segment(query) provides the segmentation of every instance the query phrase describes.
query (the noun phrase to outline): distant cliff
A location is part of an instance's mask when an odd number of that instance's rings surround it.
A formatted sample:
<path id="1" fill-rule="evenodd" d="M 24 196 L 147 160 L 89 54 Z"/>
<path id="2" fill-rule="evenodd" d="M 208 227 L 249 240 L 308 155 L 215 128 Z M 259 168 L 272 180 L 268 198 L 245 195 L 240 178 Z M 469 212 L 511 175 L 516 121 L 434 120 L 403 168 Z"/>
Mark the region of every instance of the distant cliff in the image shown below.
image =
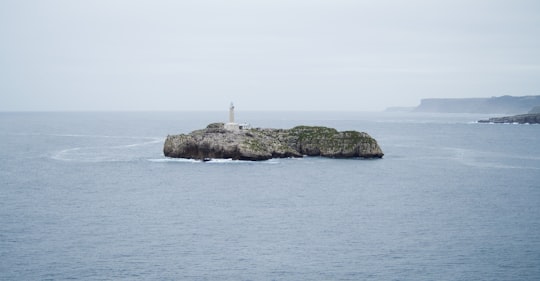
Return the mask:
<path id="1" fill-rule="evenodd" d="M 425 99 L 421 100 L 421 104 L 414 110 L 417 112 L 428 112 L 451 113 L 488 113 L 511 114 L 525 113 L 530 111 L 534 106 L 540 106 L 540 96 L 523 96 L 519 97 L 509 96 L 500 96 L 502 97 L 480 98 L 467 98 L 445 99 Z"/>
<path id="2" fill-rule="evenodd" d="M 313 126 L 298 126 L 291 129 L 259 129 L 227 130 L 223 123 L 214 123 L 209 125 L 204 129 L 194 131 L 189 134 L 169 135 L 166 139 L 163 150 L 166 157 L 206 160 L 214 158 L 242 160 L 265 160 L 273 158 L 312 156 L 319 156 L 335 158 L 382 158 L 384 154 L 376 141 L 366 133 L 354 131 L 339 132 L 332 128 Z"/>

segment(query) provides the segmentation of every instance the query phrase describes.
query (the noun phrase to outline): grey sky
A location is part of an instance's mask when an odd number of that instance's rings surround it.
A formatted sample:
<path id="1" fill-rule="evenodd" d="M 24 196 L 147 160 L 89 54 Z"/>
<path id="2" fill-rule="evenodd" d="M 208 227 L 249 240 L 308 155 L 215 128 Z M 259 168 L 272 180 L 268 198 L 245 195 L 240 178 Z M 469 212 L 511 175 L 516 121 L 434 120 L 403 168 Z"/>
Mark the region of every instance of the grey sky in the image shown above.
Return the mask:
<path id="1" fill-rule="evenodd" d="M 241 110 L 381 110 L 388 106 L 415 106 L 424 97 L 484 97 L 504 95 L 540 95 L 540 1 L 453 0 L 449 1 L 383 1 L 251 0 L 135 1 L 129 0 L 47 1 L 0 1 L 0 110 L 224 110 L 232 100 Z"/>

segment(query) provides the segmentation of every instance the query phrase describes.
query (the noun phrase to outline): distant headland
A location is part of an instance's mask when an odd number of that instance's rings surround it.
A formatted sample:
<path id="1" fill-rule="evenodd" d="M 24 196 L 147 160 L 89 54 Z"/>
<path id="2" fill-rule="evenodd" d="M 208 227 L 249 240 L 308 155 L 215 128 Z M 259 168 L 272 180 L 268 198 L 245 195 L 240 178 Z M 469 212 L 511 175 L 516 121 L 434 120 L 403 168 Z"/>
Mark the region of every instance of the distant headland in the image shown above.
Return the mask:
<path id="1" fill-rule="evenodd" d="M 194 131 L 188 134 L 168 135 L 165 141 L 163 151 L 165 156 L 175 158 L 182 158 L 202 160 L 219 159 L 250 160 L 254 161 L 275 158 L 281 158 L 311 156 L 318 156 L 334 158 L 382 158 L 384 154 L 374 138 L 363 132 L 351 131 L 338 132 L 336 129 L 318 126 L 298 126 L 291 129 L 269 129 L 253 128 L 247 123 L 236 123 L 234 119 L 234 107 L 231 103 L 228 123 L 211 123 L 204 129 Z"/>
<path id="2" fill-rule="evenodd" d="M 418 112 L 456 113 L 476 113 L 499 114 L 523 114 L 529 112 L 534 106 L 540 106 L 540 95 L 532 96 L 505 96 L 486 98 L 438 98 L 422 99 L 420 105 L 411 111 Z"/>

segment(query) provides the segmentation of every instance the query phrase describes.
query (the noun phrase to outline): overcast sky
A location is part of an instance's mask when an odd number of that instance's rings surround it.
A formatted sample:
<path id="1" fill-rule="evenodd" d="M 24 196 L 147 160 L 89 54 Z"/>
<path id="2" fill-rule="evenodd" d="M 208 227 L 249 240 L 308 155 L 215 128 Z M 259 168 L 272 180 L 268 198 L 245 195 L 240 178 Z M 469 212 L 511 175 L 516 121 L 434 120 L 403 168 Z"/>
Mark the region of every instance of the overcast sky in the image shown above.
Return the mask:
<path id="1" fill-rule="evenodd" d="M 376 111 L 391 106 L 416 106 L 421 98 L 440 97 L 485 97 L 505 95 L 540 95 L 540 1 L 506 0 L 397 1 L 293 0 L 166 0 L 139 1 L 127 0 L 49 1 L 0 0 L 0 110 L 226 110 L 231 100 L 241 110 L 345 110 Z"/>

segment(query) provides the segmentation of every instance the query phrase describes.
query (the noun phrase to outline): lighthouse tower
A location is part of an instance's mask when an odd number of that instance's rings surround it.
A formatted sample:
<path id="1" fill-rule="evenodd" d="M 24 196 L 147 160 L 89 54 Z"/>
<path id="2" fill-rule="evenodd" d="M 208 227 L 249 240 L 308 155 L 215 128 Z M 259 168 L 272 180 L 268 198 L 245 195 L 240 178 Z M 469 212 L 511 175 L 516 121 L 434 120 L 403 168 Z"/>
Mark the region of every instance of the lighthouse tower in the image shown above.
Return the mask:
<path id="1" fill-rule="evenodd" d="M 229 122 L 224 125 L 226 126 L 224 126 L 226 130 L 235 131 L 237 131 L 241 129 L 239 124 L 235 123 L 234 112 L 234 104 L 231 102 L 229 109 Z"/>
<path id="2" fill-rule="evenodd" d="M 229 122 L 227 123 L 235 123 L 234 112 L 234 104 L 231 102 L 229 109 Z"/>
<path id="3" fill-rule="evenodd" d="M 235 108 L 233 103 L 231 102 L 229 109 L 229 122 L 224 125 L 224 127 L 226 130 L 233 131 L 239 131 L 247 129 L 250 129 L 251 127 L 250 125 L 246 123 L 242 123 L 240 124 L 235 122 L 234 110 Z"/>

